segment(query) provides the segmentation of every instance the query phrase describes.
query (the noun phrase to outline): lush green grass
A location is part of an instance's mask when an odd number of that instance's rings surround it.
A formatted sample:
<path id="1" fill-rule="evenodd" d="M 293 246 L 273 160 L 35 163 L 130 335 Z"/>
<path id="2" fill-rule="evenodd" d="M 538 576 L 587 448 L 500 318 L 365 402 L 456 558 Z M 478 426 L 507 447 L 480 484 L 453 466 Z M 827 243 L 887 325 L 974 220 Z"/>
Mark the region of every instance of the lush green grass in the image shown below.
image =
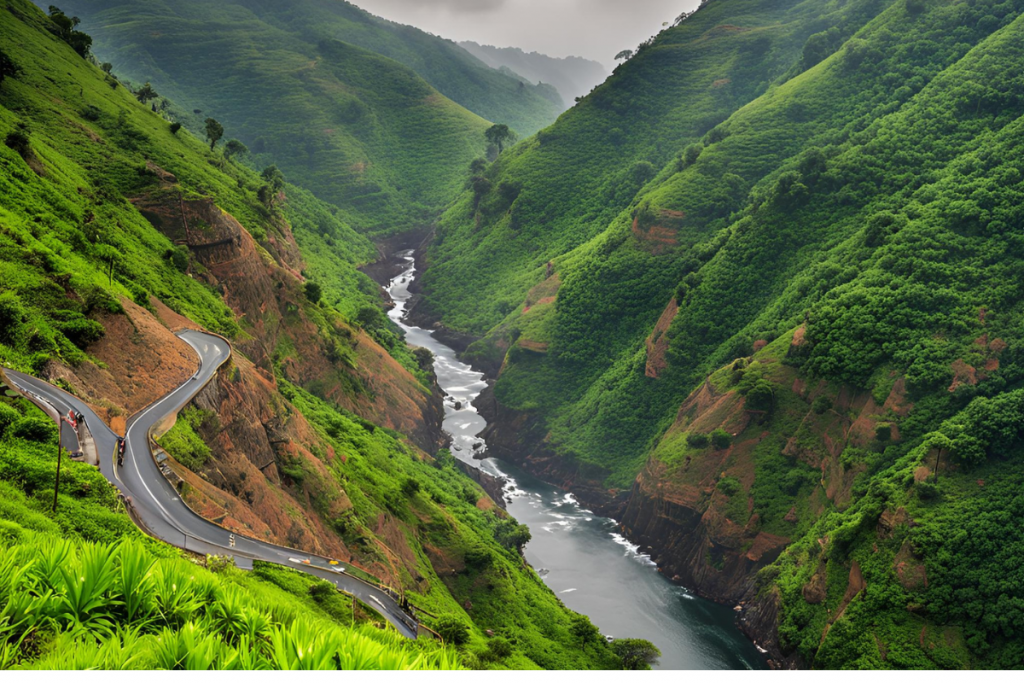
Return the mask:
<path id="1" fill-rule="evenodd" d="M 261 3 L 257 2 L 209 3 L 184 0 L 159 4 L 129 0 L 71 1 L 64 9 L 83 18 L 83 26 L 95 36 L 95 52 L 114 64 L 115 72 L 138 82 L 151 81 L 158 91 L 179 103 L 183 121 L 199 133 L 204 118 L 211 115 L 226 125 L 227 136 L 242 139 L 262 164 L 276 163 L 299 184 L 343 208 L 354 226 L 378 234 L 428 223 L 461 188 L 461 171 L 485 151 L 485 118 L 494 118 L 531 132 L 553 120 L 557 107 L 515 80 L 486 67 L 453 44 L 412 29 L 383 23 L 342 2 Z"/>
<path id="2" fill-rule="evenodd" d="M 141 534 L 130 521 L 112 488 L 94 467 L 66 460 L 62 465 L 60 494 L 56 512 L 52 511 L 53 480 L 56 468 L 56 433 L 49 420 L 27 402 L 0 400 L 0 643 L 0 668 L 309 668 L 309 661 L 297 659 L 299 649 L 315 654 L 319 668 L 454 668 L 460 665 L 456 654 L 427 639 L 411 643 L 394 632 L 368 628 L 366 612 L 359 610 L 359 623 L 334 587 L 288 569 L 263 567 L 251 575 L 215 558 L 205 561 L 184 555 Z M 49 429 L 27 430 L 24 423 L 37 420 Z"/>

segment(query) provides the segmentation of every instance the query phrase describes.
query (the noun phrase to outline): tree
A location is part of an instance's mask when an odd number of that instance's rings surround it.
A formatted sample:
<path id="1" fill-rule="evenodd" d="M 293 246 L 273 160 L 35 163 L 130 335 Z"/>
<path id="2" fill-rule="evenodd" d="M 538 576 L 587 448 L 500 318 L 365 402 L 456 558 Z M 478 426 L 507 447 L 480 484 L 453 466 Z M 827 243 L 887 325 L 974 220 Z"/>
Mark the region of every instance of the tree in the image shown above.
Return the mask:
<path id="1" fill-rule="evenodd" d="M 651 664 L 655 663 L 662 652 L 652 643 L 648 640 L 627 638 L 613 641 L 611 647 L 614 653 L 622 660 L 622 670 L 650 670 Z"/>
<path id="2" fill-rule="evenodd" d="M 629 60 L 634 54 L 633 50 L 627 49 L 621 51 L 615 55 L 614 59 L 617 61 L 622 60 Z"/>
<path id="3" fill-rule="evenodd" d="M 261 173 L 261 178 L 275 191 L 280 191 L 284 189 L 285 181 L 284 175 L 274 164 L 265 168 Z"/>
<path id="4" fill-rule="evenodd" d="M 474 195 L 474 209 L 478 208 L 480 202 L 483 197 L 490 192 L 492 185 L 490 180 L 483 176 L 475 176 L 470 181 L 471 188 L 473 189 Z"/>
<path id="5" fill-rule="evenodd" d="M 18 77 L 22 72 L 21 68 L 4 52 L 0 49 L 0 86 L 7 77 Z"/>
<path id="6" fill-rule="evenodd" d="M 285 181 L 283 174 L 274 164 L 265 168 L 261 173 L 261 177 L 265 184 L 258 191 L 258 199 L 269 209 L 273 208 L 284 189 Z"/>
<path id="7" fill-rule="evenodd" d="M 100 66 L 101 70 L 106 74 L 111 74 L 113 66 L 110 62 L 103 62 Z"/>
<path id="8" fill-rule="evenodd" d="M 531 538 L 531 534 L 529 528 L 525 525 L 519 524 L 512 519 L 503 519 L 498 521 L 495 531 L 495 539 L 506 548 L 519 550 L 529 542 Z"/>
<path id="9" fill-rule="evenodd" d="M 170 131 L 172 135 L 176 135 L 180 131 L 182 124 L 178 122 L 170 123 Z"/>
<path id="10" fill-rule="evenodd" d="M 213 151 L 217 142 L 220 140 L 224 133 L 224 128 L 219 122 L 212 118 L 207 118 L 205 121 L 205 126 L 206 138 L 210 143 L 210 149 Z"/>
<path id="11" fill-rule="evenodd" d="M 134 94 L 140 103 L 145 104 L 151 100 L 160 96 L 158 94 L 148 81 Z"/>
<path id="12" fill-rule="evenodd" d="M 248 153 L 248 148 L 243 143 L 236 139 L 231 139 L 226 143 L 224 153 L 225 158 L 230 159 L 236 156 L 242 156 Z"/>
<path id="13" fill-rule="evenodd" d="M 499 154 L 503 151 L 505 145 L 514 143 L 518 139 L 518 135 L 505 124 L 493 124 L 485 133 L 485 138 L 491 143 L 497 146 Z"/>
<path id="14" fill-rule="evenodd" d="M 471 176 L 481 175 L 486 170 L 488 163 L 484 158 L 476 158 L 470 164 L 469 169 Z"/>
<path id="15" fill-rule="evenodd" d="M 725 429 L 718 428 L 711 433 L 710 440 L 715 449 L 722 450 L 730 446 L 732 437 Z"/>
<path id="16" fill-rule="evenodd" d="M 76 29 L 80 22 L 79 17 L 69 17 L 56 6 L 51 5 L 48 9 L 50 19 L 53 25 L 50 31 L 73 48 L 83 58 L 88 55 L 92 44 L 92 38 L 87 34 Z"/>
<path id="17" fill-rule="evenodd" d="M 317 304 L 321 301 L 322 295 L 322 291 L 321 287 L 318 283 L 311 281 L 307 281 L 304 286 L 304 292 L 307 299 L 313 304 Z"/>
<path id="18" fill-rule="evenodd" d="M 593 624 L 587 616 L 580 614 L 573 614 L 569 631 L 577 641 L 583 645 L 600 642 L 602 638 L 598 627 Z"/>

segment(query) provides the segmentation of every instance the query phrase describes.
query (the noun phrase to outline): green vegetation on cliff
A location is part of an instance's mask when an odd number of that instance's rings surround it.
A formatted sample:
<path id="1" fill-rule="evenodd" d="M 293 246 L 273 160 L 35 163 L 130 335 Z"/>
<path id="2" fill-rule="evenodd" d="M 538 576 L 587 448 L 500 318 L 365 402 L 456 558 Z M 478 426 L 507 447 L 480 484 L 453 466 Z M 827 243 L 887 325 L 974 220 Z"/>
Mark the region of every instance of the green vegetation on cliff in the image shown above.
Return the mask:
<path id="1" fill-rule="evenodd" d="M 132 366 L 154 374 L 172 340 L 166 328 L 188 319 L 232 338 L 235 357 L 216 380 L 236 415 L 189 409 L 163 440 L 171 454 L 207 478 L 231 466 L 233 419 L 248 423 L 255 413 L 265 443 L 270 425 L 293 431 L 268 462 L 214 494 L 225 497 L 256 482 L 285 516 L 300 539 L 307 527 L 324 531 L 316 546 L 339 549 L 405 591 L 410 601 L 433 614 L 426 624 L 460 632 L 458 656 L 424 638 L 422 644 L 399 643 L 392 634 L 347 627 L 354 616 L 346 600 L 285 570 L 259 566 L 252 576 L 229 568 L 214 577 L 158 543 L 142 540 L 100 473 L 84 464 L 65 464 L 56 515 L 47 514 L 55 456 L 55 426 L 21 400 L 0 396 L 0 612 L 0 654 L 5 666 L 284 666 L 296 650 L 317 652 L 325 665 L 348 666 L 355 656 L 376 667 L 615 668 L 621 660 L 601 639 L 580 645 L 572 627 L 582 619 L 563 606 L 519 555 L 522 531 L 440 452 L 435 459 L 412 443 L 426 443 L 356 416 L 383 402 L 429 395 L 420 362 L 382 321 L 378 289 L 355 268 L 374 257 L 373 245 L 352 230 L 340 210 L 281 180 L 274 172 L 256 173 L 166 120 L 54 33 L 52 21 L 26 0 L 0 0 L 0 41 L 18 69 L 0 84 L 0 320 L 0 364 L 46 377 L 118 418 L 124 412 L 104 390 L 128 384 L 99 358 L 120 361 L 118 343 L 140 351 L 155 367 Z M 41 573 L 58 547 L 67 550 L 67 570 L 82 566 L 91 592 L 72 620 L 66 607 L 83 595 L 52 571 Z M 152 590 L 138 590 L 147 611 L 129 614 L 122 568 L 152 565 Z M 240 635 L 223 623 L 228 606 L 258 625 Z M 388 357 L 388 346 L 397 360 L 411 364 L 421 383 Z M 180 599 L 183 611 L 175 615 L 157 606 Z M 400 415 L 427 432 L 427 416 Z M 206 490 L 182 484 L 182 497 L 210 493 Z M 317 371 L 311 380 L 301 363 Z"/>
<path id="2" fill-rule="evenodd" d="M 664 31 L 559 122 L 501 156 L 446 213 L 428 258 L 425 310 L 454 328 L 485 335 L 467 351 L 470 358 L 500 373 L 494 392 L 502 405 L 531 415 L 523 440 L 613 490 L 658 481 L 706 519 L 715 544 L 696 554 L 702 590 L 735 591 L 724 583 L 792 543 L 793 550 L 762 574 L 762 597 L 781 591 L 780 652 L 819 666 L 1022 666 L 1014 606 L 1024 595 L 1001 579 L 1020 550 L 1010 533 L 1005 551 L 995 552 L 997 521 L 1014 518 L 1020 428 L 1003 419 L 1024 376 L 1020 357 L 1024 206 L 1022 139 L 1024 4 L 1014 1 L 945 2 L 773 3 L 728 1 L 707 3 L 678 27 Z M 898 577 L 919 564 L 927 569 L 927 589 L 903 586 Z M 915 470 L 939 458 L 939 481 L 914 479 Z M 733 446 L 710 444 L 714 428 L 735 429 Z M 909 515 L 890 530 L 875 530 L 882 514 Z M 851 566 L 855 559 L 869 588 L 858 594 Z M 987 522 L 976 536 L 966 530 L 971 514 Z M 816 603 L 818 556 L 826 598 Z M 978 570 L 972 559 L 986 553 L 993 559 Z M 691 435 L 688 420 L 702 416 L 698 435 Z M 927 435 L 941 429 L 951 447 Z"/>

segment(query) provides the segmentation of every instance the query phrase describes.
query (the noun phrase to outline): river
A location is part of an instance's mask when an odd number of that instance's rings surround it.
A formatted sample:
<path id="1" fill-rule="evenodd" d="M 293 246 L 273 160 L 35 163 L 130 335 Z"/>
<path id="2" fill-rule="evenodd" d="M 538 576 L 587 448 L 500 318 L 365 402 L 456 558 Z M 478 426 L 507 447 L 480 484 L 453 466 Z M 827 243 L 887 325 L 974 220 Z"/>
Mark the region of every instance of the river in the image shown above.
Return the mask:
<path id="1" fill-rule="evenodd" d="M 733 610 L 696 596 L 665 579 L 648 556 L 621 535 L 616 521 L 595 515 L 577 503 L 572 495 L 544 482 L 506 462 L 472 457 L 487 447 L 478 436 L 487 425 L 471 403 L 487 385 L 480 373 L 458 360 L 453 349 L 435 339 L 432 332 L 403 322 L 411 296 L 408 289 L 416 274 L 411 250 L 397 254 L 407 263 L 406 270 L 391 280 L 387 289 L 396 305 L 388 314 L 404 331 L 409 344 L 429 349 L 434 355 L 438 382 L 445 394 L 444 430 L 451 436 L 453 456 L 504 480 L 509 513 L 530 528 L 532 539 L 523 550 L 528 561 L 569 608 L 588 616 L 608 636 L 645 638 L 658 646 L 662 654 L 656 669 L 762 669 L 766 665 L 753 644 L 736 628 Z"/>

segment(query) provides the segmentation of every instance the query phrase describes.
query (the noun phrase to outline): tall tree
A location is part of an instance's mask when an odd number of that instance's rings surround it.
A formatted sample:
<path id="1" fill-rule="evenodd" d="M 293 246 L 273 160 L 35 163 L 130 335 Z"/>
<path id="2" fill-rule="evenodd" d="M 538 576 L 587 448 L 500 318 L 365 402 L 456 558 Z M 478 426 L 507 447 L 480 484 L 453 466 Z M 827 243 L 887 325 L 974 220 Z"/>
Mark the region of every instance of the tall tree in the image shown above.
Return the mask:
<path id="1" fill-rule="evenodd" d="M 157 98 L 158 94 L 148 81 L 134 94 L 140 103 L 145 104 L 151 100 Z"/>
<path id="2" fill-rule="evenodd" d="M 50 19 L 53 25 L 51 31 L 71 46 L 83 58 L 88 55 L 92 44 L 92 37 L 83 32 L 76 30 L 81 20 L 77 17 L 69 17 L 56 6 L 50 5 L 48 9 Z"/>
<path id="3" fill-rule="evenodd" d="M 498 147 L 499 155 L 503 150 L 505 145 L 513 143 L 518 139 L 518 135 L 505 124 L 495 124 L 485 131 L 485 136 L 488 141 Z"/>
<path id="4" fill-rule="evenodd" d="M 222 125 L 216 120 L 212 118 L 207 118 L 205 121 L 205 127 L 206 137 L 210 144 L 211 151 L 213 151 L 217 142 L 223 137 L 224 129 Z"/>

